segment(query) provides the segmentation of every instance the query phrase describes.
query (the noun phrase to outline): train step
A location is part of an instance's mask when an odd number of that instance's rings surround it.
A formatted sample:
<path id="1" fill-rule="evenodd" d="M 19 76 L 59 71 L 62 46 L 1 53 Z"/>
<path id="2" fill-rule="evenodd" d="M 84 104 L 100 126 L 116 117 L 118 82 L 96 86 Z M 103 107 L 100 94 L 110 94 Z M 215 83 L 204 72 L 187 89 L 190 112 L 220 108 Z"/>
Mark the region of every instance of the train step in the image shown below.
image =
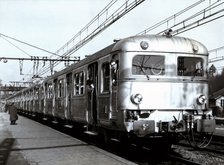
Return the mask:
<path id="1" fill-rule="evenodd" d="M 84 133 L 89 135 L 96 136 L 98 135 L 98 133 L 94 131 L 84 131 Z"/>
<path id="2" fill-rule="evenodd" d="M 58 121 L 54 120 L 50 122 L 54 123 L 52 124 L 58 124 Z"/>
<path id="3" fill-rule="evenodd" d="M 66 124 L 65 126 L 64 124 L 64 127 L 69 128 L 73 128 L 73 125 Z"/>

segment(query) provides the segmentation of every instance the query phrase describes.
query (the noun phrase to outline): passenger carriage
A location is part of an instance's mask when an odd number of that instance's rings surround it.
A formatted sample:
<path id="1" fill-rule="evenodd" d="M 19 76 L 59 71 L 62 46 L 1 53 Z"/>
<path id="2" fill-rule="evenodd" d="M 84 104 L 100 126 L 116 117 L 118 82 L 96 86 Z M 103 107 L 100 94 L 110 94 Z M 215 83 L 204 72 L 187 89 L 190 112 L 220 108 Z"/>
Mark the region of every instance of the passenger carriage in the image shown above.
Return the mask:
<path id="1" fill-rule="evenodd" d="M 188 136 L 193 132 L 204 134 L 212 134 L 215 127 L 215 122 L 212 118 L 208 103 L 208 79 L 207 74 L 208 52 L 205 46 L 194 40 L 181 37 L 150 35 L 134 36 L 117 41 L 111 45 L 92 55 L 45 79 L 42 85 L 43 92 L 40 92 L 38 100 L 42 106 L 39 112 L 43 112 L 43 116 L 47 119 L 53 120 L 57 122 L 72 123 L 80 123 L 97 132 L 111 135 L 117 138 L 124 134 L 133 137 L 147 139 L 153 137 L 175 137 L 180 133 Z"/>

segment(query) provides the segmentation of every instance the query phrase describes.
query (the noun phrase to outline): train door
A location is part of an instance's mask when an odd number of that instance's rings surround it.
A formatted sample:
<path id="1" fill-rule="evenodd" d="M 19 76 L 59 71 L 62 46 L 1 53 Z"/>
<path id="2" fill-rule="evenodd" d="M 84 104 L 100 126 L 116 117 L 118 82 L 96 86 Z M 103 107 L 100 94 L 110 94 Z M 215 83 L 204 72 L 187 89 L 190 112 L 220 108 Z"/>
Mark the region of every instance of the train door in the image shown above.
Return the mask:
<path id="1" fill-rule="evenodd" d="M 55 111 L 54 116 L 61 119 L 65 119 L 65 98 L 66 100 L 65 95 L 65 88 L 66 84 L 65 81 L 65 77 L 64 75 L 59 77 L 57 78 L 59 79 L 55 79 L 56 92 L 55 107 Z"/>
<path id="2" fill-rule="evenodd" d="M 111 92 L 110 100 L 111 110 L 112 110 L 110 114 L 110 119 L 116 119 L 117 117 L 117 111 L 118 113 L 117 106 L 117 94 L 118 86 L 119 72 L 118 74 L 119 70 L 119 66 L 118 55 L 114 55 L 112 58 L 110 65 L 110 70 L 111 74 L 110 75 L 112 76 L 110 76 L 112 84 L 111 86 L 111 90 L 110 94 Z"/>
<path id="3" fill-rule="evenodd" d="M 38 90 L 40 90 L 39 95 L 39 115 L 43 114 L 44 112 L 44 102 L 45 94 L 44 89 L 44 85 L 41 85 L 40 89 Z"/>
<path id="4" fill-rule="evenodd" d="M 88 120 L 87 118 L 88 123 L 90 123 L 94 125 L 97 124 L 97 104 L 98 86 L 98 63 L 96 62 L 94 63 L 93 63 L 88 66 L 87 83 L 88 92 L 87 97 L 88 103 L 87 107 L 88 115 Z"/>
<path id="5" fill-rule="evenodd" d="M 66 99 L 65 104 L 65 116 L 67 120 L 71 120 L 71 104 L 72 88 L 72 73 L 70 73 L 66 75 L 66 89 L 65 93 L 66 91 L 65 96 L 66 96 L 65 101 Z"/>
<path id="6" fill-rule="evenodd" d="M 98 99 L 99 103 L 98 108 L 99 119 L 104 121 L 108 121 L 110 117 L 109 116 L 111 113 L 110 98 L 111 100 L 111 87 L 110 70 L 110 56 L 106 57 L 108 58 L 101 59 L 102 64 L 100 66 L 100 93 Z"/>
<path id="7" fill-rule="evenodd" d="M 55 79 L 54 80 L 52 86 L 52 106 L 51 104 L 52 108 L 52 115 L 55 116 L 55 112 L 57 112 L 57 109 L 56 109 L 58 106 L 57 102 L 58 100 L 57 101 L 58 89 L 58 82 L 57 81 L 59 80 Z"/>

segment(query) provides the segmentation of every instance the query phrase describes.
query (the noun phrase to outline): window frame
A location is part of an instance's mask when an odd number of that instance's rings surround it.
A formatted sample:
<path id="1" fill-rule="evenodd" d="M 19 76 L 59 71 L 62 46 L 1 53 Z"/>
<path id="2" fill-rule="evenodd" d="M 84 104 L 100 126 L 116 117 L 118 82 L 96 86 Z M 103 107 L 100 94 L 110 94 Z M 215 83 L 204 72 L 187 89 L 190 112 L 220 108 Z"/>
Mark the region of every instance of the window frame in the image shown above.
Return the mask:
<path id="1" fill-rule="evenodd" d="M 80 72 L 73 73 L 73 82 L 72 80 L 73 84 L 72 82 L 73 90 L 72 95 L 75 96 L 81 96 L 85 94 L 85 75 L 84 71 L 80 71 Z"/>
<path id="2" fill-rule="evenodd" d="M 149 77 L 154 76 L 162 76 L 166 75 L 166 66 L 165 59 L 166 61 L 166 56 L 164 55 L 158 54 L 160 55 L 154 54 L 137 54 L 133 56 L 131 66 L 132 66 L 131 71 L 132 75 L 137 76 L 144 76 L 142 75 L 151 76 Z M 154 59 L 152 60 L 157 60 L 154 57 L 159 57 L 161 58 L 159 62 L 162 60 L 163 61 L 162 64 L 157 63 L 162 67 L 158 69 L 159 71 L 159 73 L 157 73 L 153 70 L 151 69 L 153 69 L 153 65 L 156 63 L 154 62 L 149 63 L 149 66 L 143 66 L 144 64 L 143 65 L 139 64 L 140 65 L 134 63 L 139 60 L 134 58 L 136 58 L 139 57 L 143 58 L 147 57 L 151 58 L 152 56 Z M 140 72 L 141 73 L 137 73 L 138 71 L 137 72 L 137 67 L 140 67 L 138 68 Z M 142 69 L 146 68 L 148 69 L 144 70 Z M 147 58 L 146 63 L 148 60 Z M 135 61 L 133 60 L 137 60 Z M 135 68 L 134 65 L 135 64 Z"/>
<path id="3" fill-rule="evenodd" d="M 52 82 L 50 83 L 46 83 L 46 89 L 47 87 L 46 92 L 46 98 L 48 99 L 52 99 L 53 97 L 53 83 Z"/>
<path id="4" fill-rule="evenodd" d="M 64 78 L 60 78 L 59 80 L 58 78 L 57 85 L 57 98 L 63 98 L 65 95 L 65 87 L 64 80 L 65 82 Z"/>
<path id="5" fill-rule="evenodd" d="M 177 57 L 177 61 L 176 65 L 177 63 L 176 67 L 177 65 L 176 71 L 177 69 L 176 74 L 177 76 L 190 77 L 203 77 L 205 76 L 204 63 L 205 63 L 203 58 L 201 57 L 183 56 L 179 56 Z M 186 67 L 185 68 L 184 63 L 183 66 L 180 66 L 183 64 L 180 64 L 181 62 L 180 63 L 180 58 L 184 59 L 185 58 L 190 61 L 187 63 L 190 64 L 190 62 L 194 63 L 196 59 L 198 59 L 197 61 L 197 65 L 196 63 L 194 64 L 195 68 L 189 70 L 190 67 L 194 65 L 190 65 Z M 197 68 L 197 66 L 200 61 L 200 68 Z M 197 72 L 200 71 L 199 73 Z M 187 71 L 188 69 L 188 73 Z"/>
<path id="6" fill-rule="evenodd" d="M 110 74 L 111 76 L 110 71 L 110 62 L 108 61 L 106 61 L 102 63 L 101 68 L 101 82 L 102 84 L 101 89 L 101 93 L 109 93 L 110 87 Z"/>

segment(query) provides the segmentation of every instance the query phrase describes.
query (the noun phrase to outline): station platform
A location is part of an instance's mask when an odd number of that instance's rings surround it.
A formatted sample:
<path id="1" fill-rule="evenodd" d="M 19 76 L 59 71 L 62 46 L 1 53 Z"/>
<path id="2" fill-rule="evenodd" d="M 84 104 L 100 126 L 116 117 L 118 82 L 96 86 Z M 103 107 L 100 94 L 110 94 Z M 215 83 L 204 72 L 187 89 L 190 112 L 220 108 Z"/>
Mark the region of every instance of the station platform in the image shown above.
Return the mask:
<path id="1" fill-rule="evenodd" d="M 131 165 L 135 163 L 129 161 L 116 155 L 115 155 L 79 140 L 46 126 L 21 116 L 19 116 L 19 120 L 17 121 L 17 125 L 10 125 L 9 118 L 9 114 L 0 111 L 0 165 L 90 165 L 122 165 L 126 164 Z"/>

